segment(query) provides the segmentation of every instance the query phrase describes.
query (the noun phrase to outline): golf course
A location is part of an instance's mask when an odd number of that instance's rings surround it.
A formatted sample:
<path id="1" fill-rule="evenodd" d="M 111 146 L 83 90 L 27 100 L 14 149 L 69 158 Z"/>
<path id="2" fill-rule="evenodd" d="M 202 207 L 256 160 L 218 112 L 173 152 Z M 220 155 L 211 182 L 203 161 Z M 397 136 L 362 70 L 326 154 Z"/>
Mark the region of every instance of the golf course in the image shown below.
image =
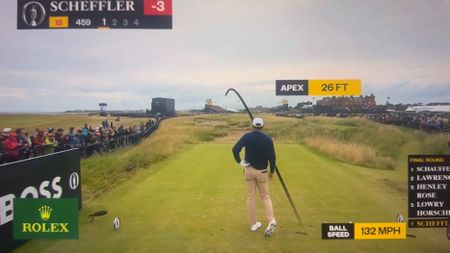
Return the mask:
<path id="1" fill-rule="evenodd" d="M 265 132 L 274 139 L 278 167 L 301 217 L 301 223 L 298 223 L 278 178 L 274 177 L 269 186 L 278 228 L 272 237 L 264 237 L 264 229 L 250 233 L 247 220 L 246 201 L 246 188 L 243 177 L 243 169 L 234 161 L 231 151 L 234 144 L 250 127 L 248 116 L 244 114 L 204 115 L 172 118 L 162 121 L 159 129 L 139 145 L 81 160 L 83 207 L 80 212 L 80 231 L 78 240 L 31 240 L 13 252 L 249 252 L 431 252 L 435 253 L 450 252 L 450 243 L 447 239 L 446 229 L 408 229 L 408 233 L 417 237 L 400 240 L 321 240 L 321 224 L 327 222 L 333 223 L 358 222 L 394 222 L 397 214 L 407 217 L 407 154 L 449 154 L 447 143 L 450 139 L 448 134 L 430 134 L 417 130 L 380 124 L 360 118 L 341 119 L 337 118 L 311 117 L 300 119 L 276 117 L 269 114 L 254 115 L 263 118 L 266 122 Z M 258 217 L 263 224 L 263 229 L 267 226 L 261 202 L 257 199 Z M 89 222 L 88 215 L 100 210 L 108 210 L 107 214 Z M 120 217 L 121 225 L 117 231 L 113 229 L 114 217 Z"/>

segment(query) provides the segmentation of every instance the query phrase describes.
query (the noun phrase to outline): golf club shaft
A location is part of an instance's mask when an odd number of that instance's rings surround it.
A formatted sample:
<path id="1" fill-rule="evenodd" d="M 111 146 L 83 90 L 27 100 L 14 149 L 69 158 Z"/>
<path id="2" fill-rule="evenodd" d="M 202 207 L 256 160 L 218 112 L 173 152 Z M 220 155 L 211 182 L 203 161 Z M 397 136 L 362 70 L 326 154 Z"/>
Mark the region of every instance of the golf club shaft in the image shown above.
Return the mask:
<path id="1" fill-rule="evenodd" d="M 301 223 L 301 220 L 297 210 L 292 199 L 281 175 L 277 166 L 275 166 L 275 170 L 278 177 L 280 181 L 282 186 L 285 193 L 294 212 L 297 219 L 298 223 Z M 230 88 L 226 91 L 225 96 L 227 96 L 230 91 L 232 91 L 236 93 L 240 100 L 243 104 L 252 122 L 254 118 L 251 112 L 243 99 L 239 93 L 233 88 Z"/>
<path id="2" fill-rule="evenodd" d="M 239 93 L 233 88 L 230 88 L 226 91 L 225 96 L 227 96 L 229 92 L 230 91 L 234 91 L 237 96 L 238 96 L 240 100 L 243 104 L 248 114 L 251 119 L 252 122 L 254 118 L 251 112 L 243 99 Z"/>
<path id="3" fill-rule="evenodd" d="M 277 166 L 275 166 L 275 170 L 278 177 L 280 181 L 286 195 L 294 212 L 297 219 L 298 223 L 301 223 L 301 220 L 298 212 L 295 206 L 287 188 Z"/>

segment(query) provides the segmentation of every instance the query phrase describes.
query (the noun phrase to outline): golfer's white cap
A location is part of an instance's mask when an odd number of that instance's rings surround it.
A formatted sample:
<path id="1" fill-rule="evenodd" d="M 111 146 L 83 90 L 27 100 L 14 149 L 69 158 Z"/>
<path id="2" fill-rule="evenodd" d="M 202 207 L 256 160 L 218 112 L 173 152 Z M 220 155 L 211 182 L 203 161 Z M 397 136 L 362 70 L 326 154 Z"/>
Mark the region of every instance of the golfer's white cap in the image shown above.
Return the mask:
<path id="1" fill-rule="evenodd" d="M 264 123 L 262 119 L 260 118 L 254 118 L 252 124 L 252 126 L 258 128 L 262 128 L 264 125 Z"/>

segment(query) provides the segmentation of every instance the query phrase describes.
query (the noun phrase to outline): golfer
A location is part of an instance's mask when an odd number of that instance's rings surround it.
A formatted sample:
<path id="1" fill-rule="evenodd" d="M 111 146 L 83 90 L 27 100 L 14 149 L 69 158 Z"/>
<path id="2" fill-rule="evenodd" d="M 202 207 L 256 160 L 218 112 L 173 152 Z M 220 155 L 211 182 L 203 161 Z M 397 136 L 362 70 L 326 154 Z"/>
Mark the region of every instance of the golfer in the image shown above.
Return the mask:
<path id="1" fill-rule="evenodd" d="M 277 224 L 274 215 L 271 199 L 269 195 L 268 188 L 269 179 L 272 179 L 275 167 L 275 153 L 272 139 L 261 131 L 264 125 L 263 119 L 255 117 L 252 123 L 253 131 L 246 133 L 235 145 L 232 150 L 236 162 L 245 168 L 245 179 L 248 189 L 247 205 L 248 211 L 248 216 L 251 231 L 256 231 L 263 225 L 256 218 L 256 189 L 258 189 L 259 194 L 263 202 L 266 216 L 268 221 L 268 225 L 265 231 L 265 236 L 271 236 L 275 230 Z M 245 147 L 245 160 L 241 160 L 239 152 Z M 270 163 L 270 172 L 267 168 Z"/>

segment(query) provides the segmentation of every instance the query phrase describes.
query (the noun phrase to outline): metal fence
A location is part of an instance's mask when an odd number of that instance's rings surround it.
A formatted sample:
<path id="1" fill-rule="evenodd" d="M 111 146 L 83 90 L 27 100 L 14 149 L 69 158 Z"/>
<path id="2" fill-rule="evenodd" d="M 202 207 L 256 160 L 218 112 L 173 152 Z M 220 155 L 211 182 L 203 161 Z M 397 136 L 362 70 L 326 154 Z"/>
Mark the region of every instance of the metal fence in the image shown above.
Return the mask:
<path id="1" fill-rule="evenodd" d="M 160 119 L 155 124 L 146 129 L 142 132 L 121 135 L 115 136 L 112 139 L 105 142 L 100 142 L 87 144 L 79 147 L 81 152 L 81 157 L 87 157 L 91 156 L 95 154 L 101 154 L 105 152 L 111 152 L 116 149 L 130 146 L 138 144 L 144 139 L 154 132 L 159 126 Z"/>

